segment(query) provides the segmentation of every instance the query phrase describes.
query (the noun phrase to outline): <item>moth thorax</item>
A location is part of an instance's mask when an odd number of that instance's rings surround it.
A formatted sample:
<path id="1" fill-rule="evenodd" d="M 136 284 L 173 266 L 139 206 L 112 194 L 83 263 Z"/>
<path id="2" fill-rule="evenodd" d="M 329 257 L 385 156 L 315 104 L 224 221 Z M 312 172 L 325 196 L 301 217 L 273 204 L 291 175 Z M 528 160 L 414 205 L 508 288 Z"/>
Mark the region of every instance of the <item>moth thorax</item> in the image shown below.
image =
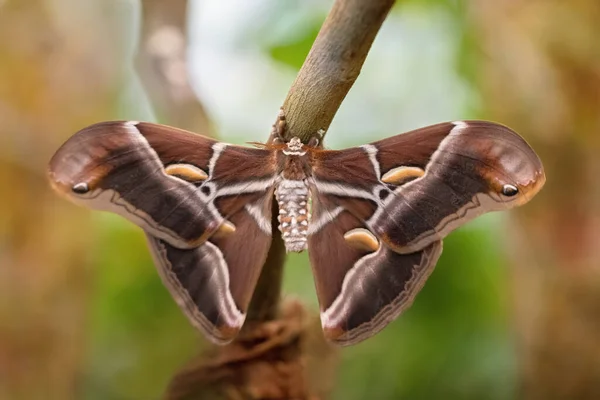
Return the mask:
<path id="1" fill-rule="evenodd" d="M 278 185 L 276 189 L 276 197 L 279 207 L 279 217 L 278 215 L 279 226 L 287 251 L 299 252 L 306 249 L 308 227 L 310 216 L 308 209 L 308 200 L 309 192 L 308 187 L 303 180 L 288 180 L 284 179 Z"/>

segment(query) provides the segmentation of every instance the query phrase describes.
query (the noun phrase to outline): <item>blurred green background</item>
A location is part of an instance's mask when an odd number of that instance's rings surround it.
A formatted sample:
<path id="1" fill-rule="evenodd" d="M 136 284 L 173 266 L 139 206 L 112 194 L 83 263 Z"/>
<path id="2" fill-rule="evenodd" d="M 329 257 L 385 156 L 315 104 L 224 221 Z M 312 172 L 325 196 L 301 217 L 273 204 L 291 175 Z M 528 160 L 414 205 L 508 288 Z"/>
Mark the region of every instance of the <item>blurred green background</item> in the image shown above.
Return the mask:
<path id="1" fill-rule="evenodd" d="M 207 345 L 182 315 L 156 274 L 141 231 L 118 217 L 79 209 L 50 192 L 45 176 L 46 163 L 59 145 L 78 129 L 100 120 L 125 119 L 158 121 L 237 143 L 263 140 L 333 1 L 103 0 L 0 0 L 0 399 L 159 399 L 173 374 Z M 407 0 L 398 2 L 382 28 L 360 75 L 329 130 L 325 144 L 333 149 L 352 146 L 441 121 L 474 118 L 497 120 L 520 132 L 542 156 L 548 178 L 546 188 L 530 203 L 514 212 L 485 216 L 453 233 L 446 241 L 440 262 L 411 309 L 374 338 L 342 351 L 332 397 L 343 399 L 600 399 L 600 36 L 600 1 L 497 0 L 493 1 Z M 284 287 L 286 295 L 297 296 L 316 311 L 316 298 L 306 254 L 288 257 Z"/>

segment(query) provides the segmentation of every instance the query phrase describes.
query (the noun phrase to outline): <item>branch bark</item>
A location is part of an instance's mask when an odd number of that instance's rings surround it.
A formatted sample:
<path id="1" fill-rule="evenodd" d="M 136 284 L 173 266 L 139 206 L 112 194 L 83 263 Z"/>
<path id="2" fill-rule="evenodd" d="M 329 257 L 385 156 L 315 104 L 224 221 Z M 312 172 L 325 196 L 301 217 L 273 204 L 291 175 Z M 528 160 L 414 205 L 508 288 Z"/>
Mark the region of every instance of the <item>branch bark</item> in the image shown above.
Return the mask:
<path id="1" fill-rule="evenodd" d="M 336 0 L 283 104 L 288 123 L 288 135 L 299 137 L 305 143 L 320 129 L 327 130 L 343 100 L 357 78 L 375 37 L 395 0 Z"/>
<path id="2" fill-rule="evenodd" d="M 283 104 L 288 126 L 285 138 L 299 137 L 305 144 L 320 129 L 327 130 L 346 95 L 356 80 L 376 35 L 395 0 L 336 0 L 319 33 Z M 249 321 L 265 320 L 272 319 L 277 313 L 285 253 L 283 241 L 276 239 L 272 244 L 267 261 L 264 266 L 248 314 Z M 273 226 L 277 226 L 276 217 L 273 222 Z M 275 208 L 273 215 L 278 216 Z"/>

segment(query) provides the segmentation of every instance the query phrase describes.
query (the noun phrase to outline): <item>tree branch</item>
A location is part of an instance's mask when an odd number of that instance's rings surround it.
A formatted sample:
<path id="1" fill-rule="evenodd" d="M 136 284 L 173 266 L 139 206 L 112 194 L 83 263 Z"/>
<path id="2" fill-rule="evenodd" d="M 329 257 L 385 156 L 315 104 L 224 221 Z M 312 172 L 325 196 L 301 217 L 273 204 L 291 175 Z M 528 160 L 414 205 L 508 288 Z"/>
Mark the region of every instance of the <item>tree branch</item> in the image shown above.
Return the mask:
<path id="1" fill-rule="evenodd" d="M 357 78 L 376 35 L 395 0 L 336 0 L 284 102 L 283 108 L 287 118 L 289 135 L 298 137 L 305 143 L 320 129 L 327 130 L 343 100 Z"/>
<path id="2" fill-rule="evenodd" d="M 283 104 L 288 126 L 285 139 L 297 136 L 305 143 L 320 129 L 327 130 L 343 100 L 357 78 L 376 35 L 395 0 L 336 0 L 317 37 Z M 285 256 L 285 249 L 283 243 L 276 231 L 271 247 L 248 312 L 248 322 L 273 319 L 277 314 Z M 274 208 L 273 227 L 277 227 L 277 209 Z"/>

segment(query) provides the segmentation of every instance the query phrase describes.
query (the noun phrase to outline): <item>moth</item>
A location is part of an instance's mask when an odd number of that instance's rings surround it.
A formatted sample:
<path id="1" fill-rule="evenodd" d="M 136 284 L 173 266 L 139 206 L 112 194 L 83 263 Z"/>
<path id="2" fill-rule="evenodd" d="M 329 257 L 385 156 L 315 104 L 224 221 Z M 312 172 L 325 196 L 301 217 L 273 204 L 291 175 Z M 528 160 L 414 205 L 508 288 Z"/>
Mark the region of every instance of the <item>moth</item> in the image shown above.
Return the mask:
<path id="1" fill-rule="evenodd" d="M 380 331 L 410 305 L 430 275 L 442 251 L 442 239 L 459 226 L 486 212 L 509 209 L 527 203 L 542 187 L 546 178 L 540 158 L 516 132 L 497 123 L 478 121 L 445 122 L 346 150 L 324 150 L 321 145 L 322 135 L 317 134 L 305 145 L 297 137 L 284 141 L 287 125 L 282 111 L 271 131 L 275 141 L 252 148 L 228 144 L 172 127 L 144 122 L 101 122 L 75 133 L 56 153 L 49 163 L 49 178 L 53 188 L 75 202 L 95 209 L 116 212 L 144 230 L 159 274 L 184 314 L 212 341 L 221 345 L 231 341 L 242 327 L 253 292 L 274 235 L 280 233 L 289 252 L 308 251 L 318 297 L 323 330 L 326 337 L 341 346 L 357 343 Z M 278 205 L 278 228 L 272 226 L 273 199 Z"/>

